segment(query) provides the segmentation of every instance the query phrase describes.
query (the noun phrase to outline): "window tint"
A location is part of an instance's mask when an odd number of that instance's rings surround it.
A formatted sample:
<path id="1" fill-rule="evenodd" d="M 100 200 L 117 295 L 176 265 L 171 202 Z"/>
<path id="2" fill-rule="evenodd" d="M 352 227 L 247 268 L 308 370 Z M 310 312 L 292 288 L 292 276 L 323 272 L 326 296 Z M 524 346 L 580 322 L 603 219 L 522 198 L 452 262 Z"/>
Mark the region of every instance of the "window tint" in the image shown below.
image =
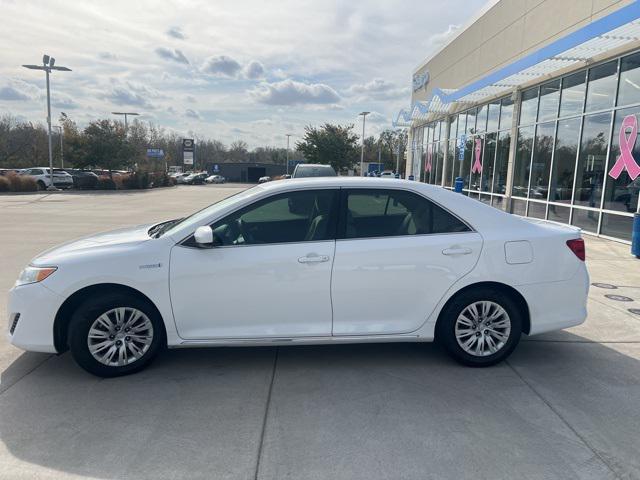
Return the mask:
<path id="1" fill-rule="evenodd" d="M 613 106 L 617 81 L 617 62 L 613 61 L 596 67 L 589 70 L 588 79 L 586 107 L 586 112 L 610 108 Z"/>
<path id="2" fill-rule="evenodd" d="M 346 197 L 346 211 L 344 220 L 345 238 L 362 238 L 463 232 L 469 231 L 468 227 L 458 219 L 440 207 L 425 198 L 410 192 L 398 190 L 368 190 L 347 190 Z"/>
<path id="3" fill-rule="evenodd" d="M 585 96 L 586 86 L 585 80 L 586 76 L 585 72 L 583 71 L 564 78 L 562 82 L 562 88 L 560 110 L 560 117 L 578 114 L 582 113 Z"/>
<path id="4" fill-rule="evenodd" d="M 621 61 L 620 74 L 620 83 L 617 104 L 620 105 L 626 105 L 636 103 L 640 101 L 640 53 L 623 58 Z"/>
<path id="5" fill-rule="evenodd" d="M 520 121 L 520 125 L 526 125 L 534 123 L 536 121 L 538 105 L 538 88 L 536 87 L 528 90 L 525 90 L 522 94 L 521 100 Z"/>
<path id="6" fill-rule="evenodd" d="M 290 192 L 274 196 L 251 205 L 231 214 L 211 226 L 221 245 L 248 245 L 330 240 L 334 238 L 336 218 L 334 214 L 337 190 L 310 190 L 308 191 Z"/>

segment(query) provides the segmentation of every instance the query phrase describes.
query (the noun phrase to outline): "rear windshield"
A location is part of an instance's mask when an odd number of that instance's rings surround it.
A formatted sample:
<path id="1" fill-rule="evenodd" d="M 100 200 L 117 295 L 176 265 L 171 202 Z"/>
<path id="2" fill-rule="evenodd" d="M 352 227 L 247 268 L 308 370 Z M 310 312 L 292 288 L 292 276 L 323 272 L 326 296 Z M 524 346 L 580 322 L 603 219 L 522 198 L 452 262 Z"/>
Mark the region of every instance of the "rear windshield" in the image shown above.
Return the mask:
<path id="1" fill-rule="evenodd" d="M 336 172 L 332 167 L 327 165 L 328 166 L 299 166 L 296 170 L 294 176 L 295 178 L 316 177 L 337 176 Z"/>

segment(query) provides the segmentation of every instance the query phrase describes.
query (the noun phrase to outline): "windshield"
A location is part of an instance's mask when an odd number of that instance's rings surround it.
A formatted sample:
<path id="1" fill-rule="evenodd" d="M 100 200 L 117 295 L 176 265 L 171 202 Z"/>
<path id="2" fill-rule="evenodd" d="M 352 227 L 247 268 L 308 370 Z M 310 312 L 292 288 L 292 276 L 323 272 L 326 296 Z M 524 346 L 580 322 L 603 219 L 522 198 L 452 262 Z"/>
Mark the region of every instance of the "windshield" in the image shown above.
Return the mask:
<path id="1" fill-rule="evenodd" d="M 213 215 L 217 212 L 237 202 L 241 202 L 248 198 L 257 195 L 264 189 L 258 185 L 231 196 L 223 199 L 189 216 L 179 220 L 173 221 L 169 224 L 169 228 L 163 229 L 159 232 L 154 232 L 156 237 L 167 235 L 171 235 L 175 233 L 179 230 L 191 226 L 195 226 L 204 219 Z"/>

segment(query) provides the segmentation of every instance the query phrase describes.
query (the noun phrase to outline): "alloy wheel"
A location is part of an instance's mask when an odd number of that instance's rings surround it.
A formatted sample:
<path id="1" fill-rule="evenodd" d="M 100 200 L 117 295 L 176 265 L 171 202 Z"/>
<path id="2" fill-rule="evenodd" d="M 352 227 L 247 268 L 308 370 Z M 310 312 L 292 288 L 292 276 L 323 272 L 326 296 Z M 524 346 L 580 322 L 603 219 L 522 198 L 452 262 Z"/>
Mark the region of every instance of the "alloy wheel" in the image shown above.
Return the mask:
<path id="1" fill-rule="evenodd" d="M 495 302 L 485 300 L 474 302 L 463 309 L 455 323 L 455 336 L 458 344 L 466 353 L 478 357 L 483 357 L 495 354 L 503 348 L 509 339 L 511 328 L 511 321 L 505 309 Z"/>
<path id="2" fill-rule="evenodd" d="M 107 311 L 96 318 L 90 327 L 87 337 L 87 343 L 90 354 L 100 363 L 109 366 L 122 366 L 129 365 L 143 357 L 150 347 L 153 340 L 154 331 L 152 323 L 146 314 L 140 310 L 132 307 L 118 307 Z"/>

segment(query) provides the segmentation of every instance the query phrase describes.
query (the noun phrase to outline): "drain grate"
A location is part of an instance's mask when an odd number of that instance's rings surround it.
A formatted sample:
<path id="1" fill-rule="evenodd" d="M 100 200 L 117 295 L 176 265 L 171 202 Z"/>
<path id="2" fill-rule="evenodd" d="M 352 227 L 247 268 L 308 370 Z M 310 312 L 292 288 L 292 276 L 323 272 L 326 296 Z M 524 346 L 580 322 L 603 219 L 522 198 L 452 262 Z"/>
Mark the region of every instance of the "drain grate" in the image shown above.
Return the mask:
<path id="1" fill-rule="evenodd" d="M 612 300 L 616 301 L 625 302 L 633 302 L 632 298 L 620 295 L 606 294 L 605 297 Z"/>

